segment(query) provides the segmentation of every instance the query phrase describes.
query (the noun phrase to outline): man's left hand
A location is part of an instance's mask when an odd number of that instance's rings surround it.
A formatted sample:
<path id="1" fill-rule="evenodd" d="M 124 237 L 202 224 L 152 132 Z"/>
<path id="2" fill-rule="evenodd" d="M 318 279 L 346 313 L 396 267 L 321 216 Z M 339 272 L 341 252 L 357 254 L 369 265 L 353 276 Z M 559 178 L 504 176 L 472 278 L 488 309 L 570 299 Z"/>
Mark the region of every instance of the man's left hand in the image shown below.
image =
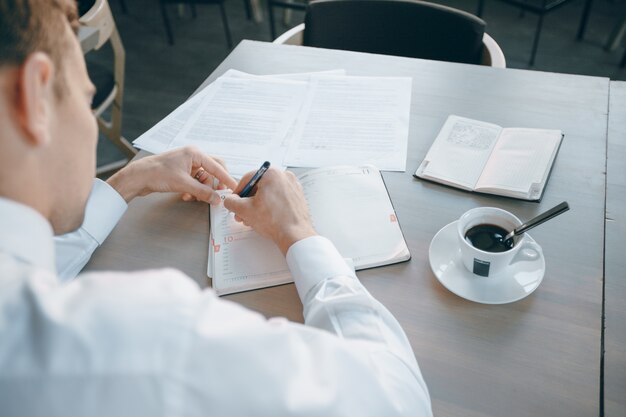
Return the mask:
<path id="1" fill-rule="evenodd" d="M 108 179 L 107 183 L 113 187 L 129 203 L 135 196 L 144 196 L 154 192 L 176 192 L 181 193 L 184 201 L 198 200 L 213 204 L 218 204 L 220 200 L 215 190 L 227 188 L 234 189 L 238 183 L 229 175 L 221 159 L 208 156 L 197 149 L 192 147 L 186 147 L 143 158 L 131 163 Z"/>

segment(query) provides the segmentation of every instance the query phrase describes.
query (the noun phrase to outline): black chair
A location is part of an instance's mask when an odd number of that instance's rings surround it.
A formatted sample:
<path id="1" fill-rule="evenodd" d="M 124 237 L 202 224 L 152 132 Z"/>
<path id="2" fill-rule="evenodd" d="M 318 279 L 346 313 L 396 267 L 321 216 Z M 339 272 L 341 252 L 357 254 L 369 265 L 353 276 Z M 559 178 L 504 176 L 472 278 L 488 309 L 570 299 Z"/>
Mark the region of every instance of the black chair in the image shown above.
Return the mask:
<path id="1" fill-rule="evenodd" d="M 572 1 L 570 0 L 497 0 L 499 1 L 516 6 L 522 10 L 538 15 L 539 19 L 536 27 L 531 56 L 529 62 L 529 66 L 533 66 L 535 62 L 536 53 L 543 24 L 543 20 L 545 15 Z M 582 41 L 586 27 L 590 10 L 593 0 L 585 0 L 585 2 L 577 34 L 577 39 Z M 477 12 L 478 17 L 482 17 L 485 0 L 479 0 Z"/>
<path id="2" fill-rule="evenodd" d="M 195 4 L 215 4 L 219 5 L 221 15 L 225 33 L 227 44 L 230 50 L 232 47 L 232 40 L 227 17 L 224 5 L 225 0 L 160 0 L 160 6 L 163 19 L 168 39 L 170 45 L 174 45 L 174 40 L 172 31 L 167 12 L 166 5 L 173 3 L 179 4 L 184 3 L 190 4 L 192 12 L 192 16 L 196 18 L 196 11 Z M 249 8 L 249 0 L 244 0 L 246 7 L 248 18 L 249 20 L 251 17 L 251 12 Z"/>
<path id="3" fill-rule="evenodd" d="M 308 46 L 429 59 L 434 60 L 475 64 L 480 64 L 483 49 L 483 37 L 485 30 L 485 22 L 473 15 L 456 9 L 432 3 L 414 0 L 319 0 L 310 2 L 306 12 L 303 45 Z"/>
<path id="4" fill-rule="evenodd" d="M 305 0 L 304 1 L 298 0 L 268 0 L 268 12 L 269 18 L 271 39 L 274 40 L 276 37 L 276 31 L 274 13 L 274 8 L 277 8 L 289 10 L 296 10 L 305 11 L 307 7 L 308 2 Z"/>

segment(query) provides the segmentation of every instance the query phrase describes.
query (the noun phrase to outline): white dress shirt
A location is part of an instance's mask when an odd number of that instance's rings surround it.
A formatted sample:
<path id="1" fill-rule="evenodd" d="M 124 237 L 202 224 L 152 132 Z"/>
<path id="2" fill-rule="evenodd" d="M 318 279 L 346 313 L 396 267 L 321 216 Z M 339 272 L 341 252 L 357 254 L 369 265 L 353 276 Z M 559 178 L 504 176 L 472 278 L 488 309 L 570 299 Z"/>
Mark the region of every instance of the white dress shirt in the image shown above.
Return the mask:
<path id="1" fill-rule="evenodd" d="M 108 236 L 127 209 L 127 203 L 115 190 L 106 183 L 98 179 L 94 179 L 92 190 L 85 209 L 85 217 L 82 225 L 76 232 L 54 237 L 56 268 L 58 276 L 61 281 L 67 281 L 77 276 L 88 261 L 96 248 L 100 246 Z"/>
<path id="2" fill-rule="evenodd" d="M 125 201 L 104 183 L 97 182 L 90 198 L 83 228 L 58 240 L 57 275 L 55 264 L 55 247 L 50 225 L 37 211 L 0 197 L 0 417 L 109 416 L 272 416 L 432 416 L 429 395 L 408 340 L 395 318 L 365 290 L 329 240 L 314 236 L 292 245 L 286 258 L 304 308 L 305 326 L 279 318 L 267 319 L 232 302 L 218 298 L 211 289 L 201 290 L 194 281 L 173 268 L 129 273 L 102 272 L 81 274 L 78 278 L 62 282 L 59 277 L 71 278 L 87 261 L 95 248 L 103 241 L 125 210 Z"/>

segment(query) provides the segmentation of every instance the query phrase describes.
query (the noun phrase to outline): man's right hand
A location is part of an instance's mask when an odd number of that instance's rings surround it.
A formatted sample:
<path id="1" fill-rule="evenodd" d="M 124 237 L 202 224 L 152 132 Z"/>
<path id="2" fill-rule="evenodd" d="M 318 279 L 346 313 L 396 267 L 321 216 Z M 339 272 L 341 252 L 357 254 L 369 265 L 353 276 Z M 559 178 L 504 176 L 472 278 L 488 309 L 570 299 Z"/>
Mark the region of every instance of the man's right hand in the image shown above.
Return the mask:
<path id="1" fill-rule="evenodd" d="M 270 168 L 257 184 L 255 193 L 250 197 L 242 198 L 237 195 L 254 174 L 254 172 L 247 173 L 240 181 L 233 194 L 226 197 L 224 204 L 227 209 L 235 213 L 235 219 L 253 228 L 260 234 L 274 240 L 284 255 L 292 244 L 300 240 L 317 234 L 312 225 L 309 215 L 308 207 L 300 184 L 292 172 L 284 172 Z"/>

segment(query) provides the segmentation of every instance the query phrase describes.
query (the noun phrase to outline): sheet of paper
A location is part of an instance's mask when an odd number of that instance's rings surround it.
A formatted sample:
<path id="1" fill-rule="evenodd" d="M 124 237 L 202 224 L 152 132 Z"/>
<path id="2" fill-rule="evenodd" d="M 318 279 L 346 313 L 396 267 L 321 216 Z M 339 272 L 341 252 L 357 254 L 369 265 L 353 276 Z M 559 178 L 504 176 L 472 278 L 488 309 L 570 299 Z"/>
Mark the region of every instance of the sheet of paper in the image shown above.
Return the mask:
<path id="1" fill-rule="evenodd" d="M 188 121 L 185 126 L 172 142 L 169 147 L 192 145 L 207 153 L 219 156 L 224 159 L 230 172 L 238 177 L 249 171 L 256 170 L 264 160 L 270 160 L 274 166 L 282 165 L 285 150 L 281 145 L 288 130 L 294 121 L 305 97 L 309 85 L 305 82 L 282 80 L 275 80 L 270 78 L 252 79 L 230 77 L 217 79 L 214 84 L 214 92 L 203 99 L 199 108 Z"/>
<path id="2" fill-rule="evenodd" d="M 346 69 L 334 69 L 336 70 L 331 70 L 315 72 L 299 73 L 281 74 L 259 75 L 255 75 L 235 70 L 228 70 L 228 76 L 236 78 L 259 78 L 268 77 L 276 79 L 280 79 L 310 82 L 312 77 L 323 75 L 327 75 L 346 76 Z M 280 146 L 285 149 L 283 150 L 286 152 L 293 136 L 294 136 L 294 131 L 297 124 L 295 121 L 287 132 Z M 299 111 L 298 116 L 302 113 Z"/>
<path id="3" fill-rule="evenodd" d="M 192 97 L 183 103 L 167 116 L 133 142 L 136 147 L 150 152 L 155 154 L 163 152 L 170 148 L 170 144 L 198 109 L 200 104 L 205 97 L 213 92 L 213 84 L 210 84 Z M 226 78 L 242 76 L 242 74 L 247 74 L 236 70 L 229 69 L 221 76 Z"/>
<path id="4" fill-rule="evenodd" d="M 142 149 L 155 154 L 161 153 L 169 149 L 171 143 L 188 121 L 198 109 L 200 104 L 205 97 L 212 93 L 212 85 L 209 85 L 188 100 L 183 103 L 167 116 L 135 140 L 132 144 L 137 148 Z"/>
<path id="5" fill-rule="evenodd" d="M 200 105 L 207 95 L 211 94 L 214 84 L 210 84 L 188 100 L 183 103 L 167 116 L 133 142 L 133 146 L 156 154 L 161 153 L 169 149 L 172 142 L 189 121 L 198 109 Z M 345 75 L 345 70 L 340 69 L 310 73 L 274 74 L 259 76 L 232 69 L 228 69 L 220 78 L 262 78 L 264 77 L 308 82 L 312 75 L 320 74 L 333 75 Z M 228 155 L 228 160 L 235 161 L 235 165 L 249 165 L 256 163 L 256 158 L 252 161 L 248 158 L 231 154 Z M 282 162 L 277 160 L 274 166 L 280 166 Z M 286 147 L 286 141 L 281 146 Z M 286 134 L 285 138 L 290 137 Z"/>
<path id="6" fill-rule="evenodd" d="M 372 164 L 382 170 L 404 171 L 406 167 L 408 132 L 412 78 L 320 76 L 312 76 L 310 91 L 297 122 L 285 162 L 287 166 L 306 167 L 316 167 L 343 164 L 355 165 Z"/>
<path id="7" fill-rule="evenodd" d="M 533 194 L 531 188 L 540 186 L 545 180 L 551 166 L 550 162 L 554 157 L 561 139 L 561 131 L 557 130 L 527 129 L 519 128 L 504 128 L 493 151 L 492 156 L 486 164 L 476 187 L 478 189 L 504 189 L 527 194 Z M 539 194 L 535 197 L 531 196 L 529 198 L 539 198 Z"/>
<path id="8" fill-rule="evenodd" d="M 298 73 L 278 74 L 256 75 L 236 70 L 231 69 L 222 76 L 226 76 L 236 78 L 262 78 L 267 77 L 275 79 L 280 79 L 298 81 L 302 81 L 309 82 L 312 76 L 323 75 L 335 75 L 346 76 L 346 69 L 339 69 L 315 72 Z"/>
<path id="9" fill-rule="evenodd" d="M 392 260 L 399 261 L 409 259 L 410 255 L 380 172 L 374 166 L 338 166 L 311 170 L 299 176 L 309 207 L 313 224 L 319 234 L 331 240 L 344 258 L 351 258 L 356 268 L 361 269 L 388 263 Z"/>
<path id="10" fill-rule="evenodd" d="M 452 115 L 449 116 L 426 156 L 417 173 L 420 177 L 436 179 L 447 184 L 464 186 L 468 190 L 473 190 L 494 147 L 502 129 L 497 125 Z"/>
<path id="11" fill-rule="evenodd" d="M 284 257 L 276 245 L 270 240 L 259 235 L 251 228 L 235 221 L 234 215 L 224 208 L 223 205 L 211 207 L 211 226 L 212 248 L 208 251 L 212 253 L 212 268 L 213 288 L 219 295 L 246 290 L 293 282 Z M 220 191 L 220 195 L 226 195 L 230 191 Z"/>

